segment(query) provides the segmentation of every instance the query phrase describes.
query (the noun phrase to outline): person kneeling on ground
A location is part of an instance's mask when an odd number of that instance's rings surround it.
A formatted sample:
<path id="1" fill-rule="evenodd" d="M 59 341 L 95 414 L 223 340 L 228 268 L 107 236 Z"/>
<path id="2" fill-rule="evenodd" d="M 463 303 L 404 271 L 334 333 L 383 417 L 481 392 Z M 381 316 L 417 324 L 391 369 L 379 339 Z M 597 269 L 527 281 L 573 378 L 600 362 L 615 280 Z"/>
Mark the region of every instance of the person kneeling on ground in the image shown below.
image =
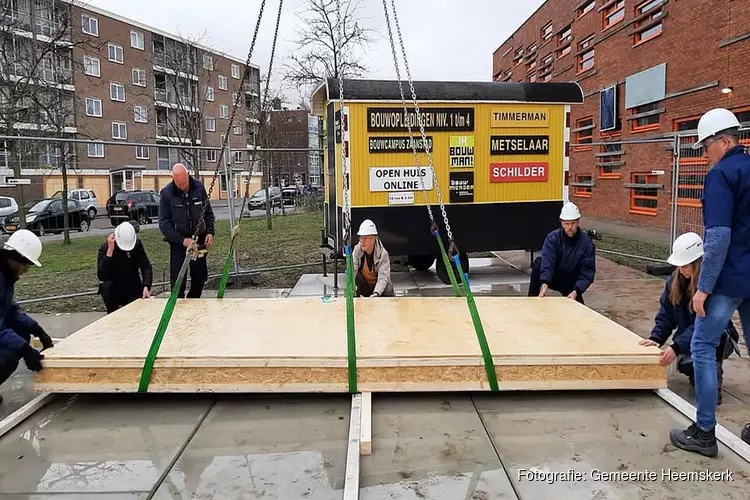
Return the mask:
<path id="1" fill-rule="evenodd" d="M 20 359 L 24 359 L 26 366 L 33 371 L 41 371 L 44 355 L 32 347 L 30 343 L 32 334 L 40 340 L 44 350 L 53 346 L 52 340 L 37 321 L 21 311 L 14 299 L 14 289 L 16 281 L 33 265 L 41 267 L 39 260 L 42 250 L 42 243 L 36 235 L 25 229 L 21 229 L 11 235 L 0 251 L 0 385 L 16 371 Z"/>
<path id="2" fill-rule="evenodd" d="M 394 296 L 394 290 L 391 280 L 389 255 L 378 236 L 377 229 L 374 223 L 367 218 L 361 224 L 358 232 L 359 242 L 354 248 L 352 255 L 354 270 L 356 290 L 356 297 Z"/>
<path id="3" fill-rule="evenodd" d="M 142 243 L 137 237 L 135 230 L 131 223 L 126 221 L 117 226 L 114 232 L 108 236 L 107 241 L 101 245 L 98 253 L 97 274 L 100 282 L 99 291 L 102 296 L 108 314 L 140 298 L 149 298 L 152 284 L 152 267 Z"/>
<path id="4" fill-rule="evenodd" d="M 662 347 L 675 330 L 672 344 L 661 352 L 660 362 L 663 365 L 668 365 L 676 361 L 678 371 L 689 377 L 691 386 L 694 386 L 694 374 L 691 356 L 691 342 L 696 314 L 692 307 L 692 299 L 695 293 L 703 254 L 703 242 L 698 234 L 691 232 L 682 235 L 675 240 L 672 253 L 667 262 L 676 267 L 674 273 L 668 278 L 660 299 L 660 308 L 655 319 L 655 323 L 649 338 L 639 341 L 640 345 Z M 721 404 L 721 389 L 723 377 L 723 361 L 730 356 L 733 350 L 732 340 L 739 341 L 739 334 L 730 320 L 719 344 L 716 352 L 718 383 L 718 400 Z"/>
<path id="5" fill-rule="evenodd" d="M 595 251 L 593 243 L 588 235 L 581 231 L 579 226 L 580 212 L 575 204 L 568 202 L 563 207 L 560 214 L 561 228 L 554 230 L 547 235 L 544 242 L 541 256 L 536 258 L 533 263 L 528 294 L 531 297 L 535 296 L 544 297 L 550 289 L 560 293 L 583 304 L 583 295 L 593 282 L 596 270 Z"/>

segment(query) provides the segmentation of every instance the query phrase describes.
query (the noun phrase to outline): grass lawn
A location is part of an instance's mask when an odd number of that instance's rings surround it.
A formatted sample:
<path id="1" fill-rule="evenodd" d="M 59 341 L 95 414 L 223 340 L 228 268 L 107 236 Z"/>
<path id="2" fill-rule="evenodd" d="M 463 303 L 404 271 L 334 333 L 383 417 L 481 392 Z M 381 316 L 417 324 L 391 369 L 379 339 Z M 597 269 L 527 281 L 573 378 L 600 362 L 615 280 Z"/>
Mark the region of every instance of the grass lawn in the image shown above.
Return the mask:
<path id="1" fill-rule="evenodd" d="M 268 231 L 265 217 L 244 220 L 236 244 L 238 265 L 245 270 L 322 261 L 320 248 L 320 230 L 323 224 L 323 211 L 274 216 L 272 229 Z M 16 301 L 95 290 L 99 284 L 96 273 L 98 248 L 106 241 L 105 235 L 72 239 L 70 245 L 64 245 L 61 241 L 45 242 L 41 259 L 43 268 L 31 268 L 16 285 Z M 154 282 L 169 281 L 169 248 L 158 229 L 148 228 L 139 233 L 153 267 Z M 104 311 L 103 303 L 99 295 L 21 305 L 24 310 L 32 312 L 63 312 Z M 230 241 L 229 221 L 219 219 L 216 223 L 216 235 L 212 251 L 208 256 L 209 274 L 217 274 L 222 271 Z M 293 286 L 303 273 L 322 272 L 320 267 L 295 269 L 262 273 L 254 278 L 255 285 L 265 288 Z"/>
<path id="2" fill-rule="evenodd" d="M 597 250 L 607 250 L 626 254 L 635 255 L 657 259 L 666 260 L 670 253 L 669 248 L 665 245 L 660 245 L 649 242 L 620 237 L 607 233 L 600 233 L 601 239 L 594 241 Z M 644 272 L 647 264 L 652 263 L 641 259 L 636 259 L 614 255 L 602 252 L 599 255 L 615 262 Z"/>

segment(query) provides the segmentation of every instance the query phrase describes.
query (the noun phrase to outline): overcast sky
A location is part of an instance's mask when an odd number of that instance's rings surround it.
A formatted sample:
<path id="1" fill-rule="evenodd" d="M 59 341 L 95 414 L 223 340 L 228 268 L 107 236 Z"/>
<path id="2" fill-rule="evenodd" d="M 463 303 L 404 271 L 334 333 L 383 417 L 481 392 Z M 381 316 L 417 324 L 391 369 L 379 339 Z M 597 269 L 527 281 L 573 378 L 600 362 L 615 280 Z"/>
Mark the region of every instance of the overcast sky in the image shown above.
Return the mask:
<path id="1" fill-rule="evenodd" d="M 396 0 L 396 6 L 409 64 L 414 79 L 490 81 L 492 76 L 492 53 L 531 14 L 542 4 L 544 0 Z M 261 0 L 82 0 L 88 3 L 163 30 L 192 38 L 203 37 L 203 43 L 241 59 L 246 60 Z M 365 64 L 370 70 L 368 78 L 396 78 L 385 22 L 382 0 L 361 0 L 362 24 L 379 32 L 379 39 L 370 46 Z M 305 0 L 285 0 L 272 76 L 278 82 L 285 57 L 293 49 L 296 30 L 299 24 L 298 13 L 304 8 Z M 258 39 L 252 59 L 265 75 L 267 71 L 279 0 L 267 0 Z"/>

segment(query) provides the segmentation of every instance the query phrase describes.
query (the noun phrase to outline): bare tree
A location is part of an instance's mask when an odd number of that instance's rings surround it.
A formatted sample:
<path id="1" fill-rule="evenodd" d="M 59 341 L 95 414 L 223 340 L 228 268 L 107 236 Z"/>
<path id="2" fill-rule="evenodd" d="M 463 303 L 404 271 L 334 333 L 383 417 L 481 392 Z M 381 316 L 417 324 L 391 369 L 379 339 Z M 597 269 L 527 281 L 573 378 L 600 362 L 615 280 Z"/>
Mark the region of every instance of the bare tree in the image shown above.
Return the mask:
<path id="1" fill-rule="evenodd" d="M 73 109 L 75 96 L 68 86 L 72 84 L 74 68 L 77 63 L 73 56 L 74 48 L 82 47 L 98 49 L 104 42 L 74 36 L 71 9 L 76 2 L 53 0 L 1 0 L 0 7 L 0 130 L 8 136 L 31 135 L 60 137 L 66 133 L 66 128 L 75 126 Z M 16 179 L 20 179 L 23 166 L 63 168 L 63 208 L 67 219 L 67 179 L 65 165 L 75 161 L 74 149 L 48 142 L 27 143 L 12 139 L 4 144 Z M 27 227 L 23 186 L 17 185 L 20 227 Z M 69 243 L 67 230 L 65 240 Z"/>
<path id="2" fill-rule="evenodd" d="M 337 0 L 306 0 L 307 7 L 300 15 L 301 27 L 297 32 L 296 50 L 292 54 L 285 65 L 287 82 L 301 88 L 312 86 L 328 78 L 338 78 L 340 72 L 345 78 L 360 77 L 366 73 L 367 69 L 361 61 L 364 55 L 362 49 L 373 40 L 373 30 L 362 27 L 358 12 L 361 0 L 341 0 L 341 20 L 337 17 L 336 6 Z"/>

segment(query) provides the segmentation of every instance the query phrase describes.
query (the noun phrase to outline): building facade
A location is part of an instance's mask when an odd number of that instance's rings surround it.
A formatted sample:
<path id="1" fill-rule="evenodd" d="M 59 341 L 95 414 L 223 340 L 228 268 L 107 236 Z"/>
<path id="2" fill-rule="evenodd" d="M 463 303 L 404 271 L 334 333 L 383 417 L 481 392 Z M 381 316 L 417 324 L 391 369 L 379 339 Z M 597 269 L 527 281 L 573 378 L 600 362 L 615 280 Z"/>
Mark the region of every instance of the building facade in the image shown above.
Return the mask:
<path id="1" fill-rule="evenodd" d="M 271 109 L 269 115 L 267 132 L 263 139 L 263 146 L 268 148 L 291 149 L 300 149 L 304 151 L 277 152 L 268 154 L 273 184 L 284 186 L 288 185 L 321 186 L 320 168 L 322 152 L 306 151 L 310 149 L 321 149 L 322 119 L 312 115 L 305 109 Z"/>
<path id="2" fill-rule="evenodd" d="M 61 165 L 65 162 L 70 188 L 85 187 L 95 190 L 101 207 L 116 190 L 152 189 L 157 191 L 169 182 L 171 165 L 179 161 L 209 184 L 218 165 L 221 172 L 232 171 L 230 182 L 221 175 L 212 198 L 226 198 L 228 188 L 242 193 L 245 181 L 260 187 L 259 167 L 251 164 L 251 152 L 256 149 L 260 88 L 259 67 L 202 45 L 81 2 L 62 0 L 9 0 L 0 21 L 14 34 L 4 40 L 6 55 L 11 48 L 13 60 L 40 61 L 39 69 L 17 65 L 14 69 L 16 85 L 9 79 L 0 83 L 0 112 L 13 118 L 14 135 L 53 136 L 91 141 L 82 143 L 56 143 L 14 139 L 15 154 L 10 153 L 7 140 L 0 161 L 0 184 L 7 185 L 16 174 L 14 162 L 21 166 L 21 178 L 32 178 L 29 196 L 49 196 L 62 187 Z M 220 155 L 223 136 L 229 131 L 228 148 Z M 0 193 L 13 196 L 18 190 L 5 187 Z M 0 120 L 1 131 L 8 131 L 8 119 Z M 235 100 L 239 102 L 234 119 L 230 121 Z M 239 85 L 244 72 L 248 72 L 243 87 Z M 191 149 L 196 146 L 216 149 Z M 7 96 L 15 96 L 11 105 Z"/>
<path id="3" fill-rule="evenodd" d="M 742 122 L 750 125 L 750 80 L 745 76 L 744 63 L 750 56 L 750 3 L 732 0 L 693 0 L 686 2 L 671 0 L 548 0 L 493 53 L 493 80 L 509 82 L 578 82 L 584 92 L 584 105 L 572 106 L 569 194 L 587 216 L 603 220 L 664 229 L 670 228 L 674 165 L 679 167 L 676 190 L 678 207 L 699 209 L 703 182 L 709 164 L 703 152 L 690 149 L 700 115 L 712 107 L 725 107 L 733 110 Z M 750 132 L 742 140 L 750 145 Z"/>

